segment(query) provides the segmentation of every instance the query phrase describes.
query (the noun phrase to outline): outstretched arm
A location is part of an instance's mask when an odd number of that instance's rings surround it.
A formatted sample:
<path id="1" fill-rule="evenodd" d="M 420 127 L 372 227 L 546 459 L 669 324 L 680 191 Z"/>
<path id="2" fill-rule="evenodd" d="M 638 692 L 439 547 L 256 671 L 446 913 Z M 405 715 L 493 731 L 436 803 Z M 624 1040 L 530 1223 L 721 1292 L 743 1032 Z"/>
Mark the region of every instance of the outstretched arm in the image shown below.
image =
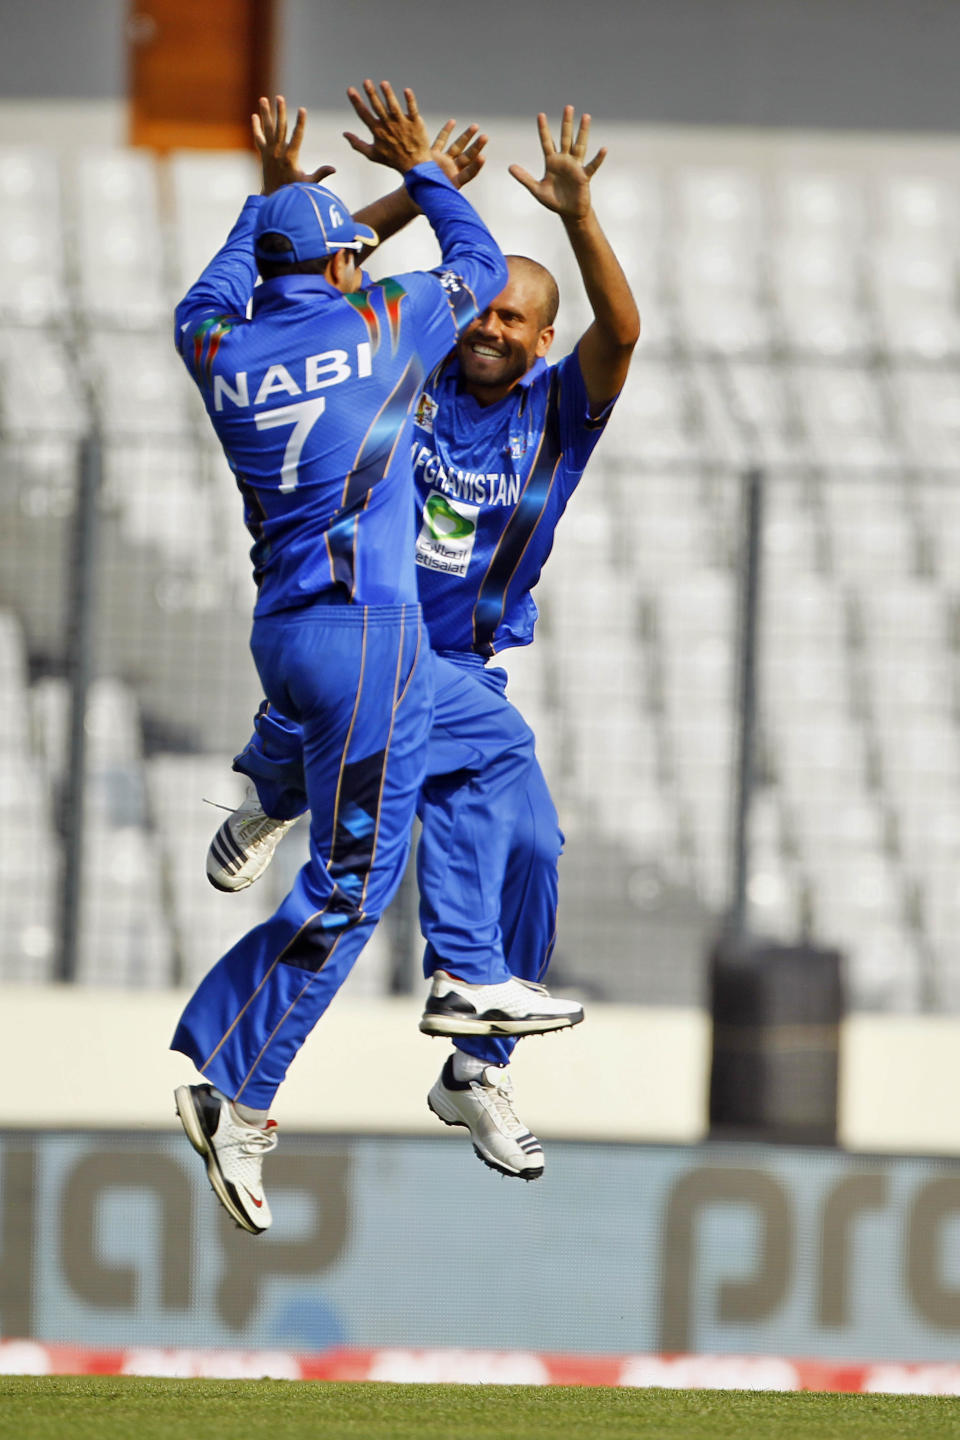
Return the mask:
<path id="1" fill-rule="evenodd" d="M 592 410 L 596 413 L 618 394 L 624 383 L 640 330 L 640 319 L 630 286 L 593 210 L 590 183 L 607 152 L 602 147 L 589 163 L 586 159 L 591 117 L 585 113 L 574 136 L 574 106 L 566 105 L 563 112 L 559 147 L 555 145 L 545 113 L 538 114 L 537 123 L 544 156 L 544 176 L 538 181 L 519 165 L 510 165 L 510 172 L 544 207 L 557 213 L 564 224 L 595 319 L 579 341 L 579 360 Z"/>
<path id="2" fill-rule="evenodd" d="M 284 96 L 277 96 L 273 106 L 266 97 L 260 97 L 258 113 L 252 115 L 252 128 L 255 144 L 260 154 L 262 174 L 262 194 L 269 195 L 287 184 L 301 182 L 318 183 L 335 172 L 335 166 L 323 165 L 311 173 L 300 169 L 299 154 L 305 130 L 307 115 L 305 107 L 298 108 L 294 128 L 288 139 L 286 104 Z"/>
<path id="3" fill-rule="evenodd" d="M 433 142 L 430 155 L 458 189 L 475 177 L 485 162 L 484 148 L 487 142 L 487 136 L 479 133 L 479 125 L 471 124 L 454 140 L 449 139 L 456 125 L 453 119 L 447 121 Z M 355 219 L 374 228 L 382 242 L 396 234 L 422 212 L 404 187 L 400 187 L 355 212 Z"/>
<path id="4" fill-rule="evenodd" d="M 253 138 L 261 159 L 262 193 L 268 196 L 287 184 L 299 182 L 318 183 L 336 171 L 334 166 L 321 166 L 311 173 L 300 167 L 300 152 L 308 114 L 304 107 L 298 108 L 293 132 L 287 137 L 288 121 L 284 96 L 277 96 L 273 104 L 265 97 L 260 97 L 258 113 L 252 116 Z M 457 123 L 452 119 L 446 122 L 432 143 L 431 156 L 457 188 L 461 188 L 477 175 L 485 162 L 484 150 L 488 138 L 474 122 L 454 139 L 450 140 Z M 354 212 L 354 218 L 374 229 L 382 242 L 397 233 L 421 213 L 404 185 Z"/>
<path id="5" fill-rule="evenodd" d="M 348 87 L 347 94 L 358 116 L 371 132 L 372 140 L 366 141 L 351 132 L 343 132 L 350 146 L 373 161 L 386 164 L 403 172 L 409 165 L 400 163 L 385 150 L 386 126 L 402 114 L 389 84 L 382 84 L 382 98 L 371 81 L 365 80 L 364 87 L 367 102 L 355 87 Z M 458 190 L 479 172 L 485 161 L 483 151 L 488 139 L 473 123 L 453 141 L 449 141 L 457 122 L 448 120 L 430 146 L 427 158 L 433 160 Z M 382 241 L 396 233 L 422 212 L 405 187 L 401 187 L 357 212 L 356 218 L 375 229 Z M 419 125 L 424 139 L 426 134 L 412 91 L 404 90 L 409 116 Z"/>
<path id="6" fill-rule="evenodd" d="M 482 310 L 504 285 L 508 268 L 501 250 L 476 211 L 438 165 L 412 89 L 404 89 L 405 111 L 387 82 L 381 82 L 379 89 L 368 79 L 363 82 L 365 97 L 353 86 L 346 91 L 356 113 L 373 137 L 367 141 L 347 131 L 345 136 L 353 148 L 371 160 L 400 171 L 415 203 L 422 209 L 438 241 L 445 272 L 427 285 L 426 294 L 432 291 L 438 279 L 444 292 L 446 313 L 428 304 L 425 312 L 444 323 L 452 320 L 457 334 Z M 438 341 L 439 333 L 435 325 L 433 339 Z M 444 338 L 449 348 L 449 333 L 444 331 Z"/>

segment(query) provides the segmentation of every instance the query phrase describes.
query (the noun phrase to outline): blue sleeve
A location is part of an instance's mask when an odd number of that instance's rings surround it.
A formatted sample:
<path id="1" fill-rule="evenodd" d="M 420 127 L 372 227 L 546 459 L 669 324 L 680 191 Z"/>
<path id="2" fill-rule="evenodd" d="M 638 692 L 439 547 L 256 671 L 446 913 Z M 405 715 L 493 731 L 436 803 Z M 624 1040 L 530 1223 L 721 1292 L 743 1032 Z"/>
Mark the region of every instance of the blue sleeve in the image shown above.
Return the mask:
<path id="1" fill-rule="evenodd" d="M 206 267 L 175 309 L 175 342 L 186 363 L 191 365 L 192 341 L 200 327 L 208 327 L 212 321 L 228 319 L 235 322 L 245 319 L 247 305 L 253 293 L 258 272 L 252 246 L 252 236 L 256 218 L 264 196 L 251 196 L 247 200 L 224 245 Z"/>
<path id="2" fill-rule="evenodd" d="M 434 161 L 413 167 L 403 178 L 409 193 L 426 216 L 436 236 L 441 250 L 442 262 L 436 273 L 441 280 L 451 273 L 459 283 L 457 289 L 448 281 L 457 329 L 461 330 L 496 297 L 504 287 L 508 277 L 507 264 L 498 244 L 470 202 L 446 177 Z M 461 323 L 458 311 L 467 307 L 456 304 L 456 297 L 464 289 L 469 292 L 472 303 L 470 316 Z"/>
<path id="3" fill-rule="evenodd" d="M 560 439 L 564 460 L 562 468 L 561 487 L 566 498 L 573 491 L 606 426 L 617 397 L 612 398 L 597 416 L 591 416 L 589 400 L 579 361 L 579 345 L 558 363 L 560 386 L 558 413 Z"/>
<path id="4" fill-rule="evenodd" d="M 411 303 L 416 349 L 427 372 L 451 350 L 458 336 L 504 287 L 508 271 L 502 252 L 478 214 L 432 161 L 415 167 L 404 177 L 407 188 L 432 225 L 442 252 L 441 264 L 435 270 L 409 272 L 378 282 L 378 287 L 402 293 Z"/>

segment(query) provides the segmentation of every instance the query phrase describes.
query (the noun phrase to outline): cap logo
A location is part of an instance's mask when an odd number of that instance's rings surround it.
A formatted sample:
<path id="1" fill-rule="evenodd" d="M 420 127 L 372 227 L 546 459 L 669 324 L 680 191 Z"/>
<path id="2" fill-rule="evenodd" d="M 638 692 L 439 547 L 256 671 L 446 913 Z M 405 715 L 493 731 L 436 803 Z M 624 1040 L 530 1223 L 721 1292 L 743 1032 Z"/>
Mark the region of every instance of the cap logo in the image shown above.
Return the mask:
<path id="1" fill-rule="evenodd" d="M 349 210 L 339 197 L 315 184 L 298 183 L 289 187 L 284 187 L 270 196 L 260 213 L 255 231 L 255 250 L 259 258 L 282 264 L 280 257 L 262 252 L 259 241 L 262 235 L 275 232 L 291 242 L 291 249 L 283 255 L 286 261 L 296 263 L 333 254 L 340 248 L 361 252 L 365 246 L 372 247 L 378 243 L 376 233 L 369 227 L 353 220 Z"/>

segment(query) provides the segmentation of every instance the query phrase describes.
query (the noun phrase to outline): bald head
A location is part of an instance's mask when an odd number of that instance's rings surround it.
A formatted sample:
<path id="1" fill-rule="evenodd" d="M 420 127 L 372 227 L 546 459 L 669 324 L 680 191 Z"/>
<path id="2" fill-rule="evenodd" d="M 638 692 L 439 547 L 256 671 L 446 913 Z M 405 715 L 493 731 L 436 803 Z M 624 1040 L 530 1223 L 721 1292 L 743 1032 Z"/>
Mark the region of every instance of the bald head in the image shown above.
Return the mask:
<path id="1" fill-rule="evenodd" d="M 525 256 L 508 256 L 508 278 L 505 288 L 461 334 L 457 348 L 461 378 L 467 389 L 483 405 L 495 403 L 507 395 L 539 359 L 545 357 L 554 339 L 553 319 L 558 307 L 558 290 L 552 275 L 539 263 Z"/>
<path id="2" fill-rule="evenodd" d="M 537 296 L 539 307 L 539 318 L 542 329 L 553 325 L 559 308 L 559 290 L 553 275 L 546 267 L 529 257 L 518 255 L 506 255 L 509 278 L 529 285 Z"/>

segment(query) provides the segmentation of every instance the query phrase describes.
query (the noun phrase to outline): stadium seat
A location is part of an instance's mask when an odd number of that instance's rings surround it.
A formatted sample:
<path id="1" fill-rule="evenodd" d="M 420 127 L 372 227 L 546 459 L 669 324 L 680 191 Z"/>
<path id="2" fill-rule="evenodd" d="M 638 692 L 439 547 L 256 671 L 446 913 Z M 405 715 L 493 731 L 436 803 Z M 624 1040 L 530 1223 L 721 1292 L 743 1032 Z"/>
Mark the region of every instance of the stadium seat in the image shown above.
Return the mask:
<path id="1" fill-rule="evenodd" d="M 802 420 L 810 440 L 813 457 L 818 463 L 868 468 L 874 473 L 896 462 L 896 451 L 888 426 L 886 406 L 869 368 L 840 365 L 825 367 L 800 363 L 789 369 L 789 378 Z"/>
<path id="2" fill-rule="evenodd" d="M 864 240 L 867 226 L 867 197 L 860 177 L 840 170 L 817 170 L 785 165 L 774 176 L 773 219 L 775 231 L 780 234 L 811 235 L 827 239 L 851 252 L 858 252 Z"/>
<path id="3" fill-rule="evenodd" d="M 841 582 L 863 576 L 870 582 L 883 573 L 905 579 L 918 573 L 922 565 L 921 534 L 907 502 L 906 486 L 900 475 L 892 472 L 884 474 L 864 474 L 862 479 L 828 468 L 821 473 L 818 489 L 833 572 Z"/>
<path id="4" fill-rule="evenodd" d="M 55 791 L 48 785 L 41 756 L 37 749 L 24 633 L 15 614 L 0 610 L 0 699 L 7 721 L 7 745 L 0 761 L 0 981 L 39 982 L 51 979 L 57 943 L 60 854 L 53 824 Z"/>
<path id="5" fill-rule="evenodd" d="M 176 980 L 174 940 L 165 912 L 164 872 L 155 838 L 139 825 L 117 825 L 93 818 L 85 830 L 83 882 L 76 981 L 83 984 L 133 988 L 165 988 Z"/>
<path id="6" fill-rule="evenodd" d="M 928 244 L 949 245 L 954 241 L 960 224 L 960 210 L 952 178 L 920 171 L 913 173 L 894 170 L 874 176 L 872 200 L 878 231 L 881 236 Z"/>
<path id="7" fill-rule="evenodd" d="M 5 437 L 25 437 L 34 443 L 39 436 L 74 440 L 89 427 L 89 417 L 75 362 L 60 336 L 40 330 L 0 330 L 0 426 Z"/>
<path id="8" fill-rule="evenodd" d="M 19 810 L 15 824 L 12 816 L 0 814 L 0 980 L 7 983 L 48 983 L 54 979 L 60 928 L 59 904 L 62 892 L 60 847 L 53 831 L 46 794 L 35 771 L 31 798 L 38 808 L 34 814 Z M 22 799 L 27 800 L 22 785 L 19 792 Z"/>
<path id="9" fill-rule="evenodd" d="M 895 829 L 897 846 L 906 872 L 920 885 L 933 872 L 960 875 L 960 833 L 956 821 L 960 803 L 960 794 L 949 784 L 940 779 L 935 786 L 907 785 L 895 796 L 891 797 L 890 809 Z"/>
<path id="10" fill-rule="evenodd" d="M 773 639 L 761 655 L 758 678 L 761 712 L 776 729 L 789 725 L 803 725 L 809 717 L 824 716 L 840 724 L 851 711 L 854 691 L 852 671 L 846 656 L 839 650 L 821 646 L 814 636 L 807 640 L 791 642 Z"/>
<path id="11" fill-rule="evenodd" d="M 6 720 L 6 745 L 14 753 L 24 753 L 31 745 L 31 728 L 29 682 L 25 641 L 22 627 L 15 612 L 11 610 L 0 610 L 0 701 Z"/>
<path id="12" fill-rule="evenodd" d="M 190 384 L 184 385 L 184 369 L 167 334 L 91 332 L 87 337 L 86 348 L 100 422 L 106 437 L 122 439 L 143 436 L 162 446 L 171 437 L 185 438 L 192 435 L 203 418 L 202 403 Z"/>
<path id="13" fill-rule="evenodd" d="M 246 782 L 231 769 L 231 755 L 193 755 L 156 754 L 147 764 L 149 798 L 158 829 L 160 852 L 173 907 L 171 919 L 175 938 L 179 982 L 192 988 L 221 955 L 251 927 L 267 918 L 282 898 L 306 857 L 307 829 L 305 821 L 285 838 L 271 867 L 254 887 L 230 896 L 216 893 L 205 876 L 206 851 L 224 812 L 240 803 Z M 393 962 L 387 925 L 380 925 L 364 950 L 342 992 L 356 995 L 385 993 L 390 990 Z"/>
<path id="14" fill-rule="evenodd" d="M 65 174 L 73 225 L 72 257 L 76 272 L 79 314 L 86 325 L 125 329 L 158 329 L 167 340 L 173 300 L 166 279 L 162 240 L 164 231 L 159 202 L 157 161 L 149 150 L 116 149 L 82 150 Z"/>
<path id="15" fill-rule="evenodd" d="M 951 715 L 956 713 L 960 676 L 954 659 L 948 652 L 929 648 L 918 648 L 901 652 L 873 646 L 863 654 L 861 662 L 869 706 L 876 724 L 895 731 L 904 718 L 913 715 Z"/>
<path id="16" fill-rule="evenodd" d="M 784 350 L 797 358 L 827 362 L 837 360 L 850 361 L 865 360 L 875 352 L 877 345 L 876 325 L 873 316 L 855 298 L 787 292 L 780 297 L 777 317 L 778 339 Z"/>
<path id="17" fill-rule="evenodd" d="M 932 469 L 940 467 L 952 472 L 960 462 L 960 368 L 923 369 L 901 364 L 891 368 L 890 381 L 894 402 L 908 457 L 912 463 Z"/>
<path id="18" fill-rule="evenodd" d="M 172 204 L 173 285 L 178 299 L 194 281 L 223 244 L 248 195 L 261 193 L 260 167 L 253 154 L 239 151 L 173 150 L 167 158 L 167 174 Z"/>
<path id="19" fill-rule="evenodd" d="M 849 629 L 849 611 L 845 593 L 831 578 L 812 572 L 803 572 L 778 565 L 763 575 L 762 607 L 759 617 L 761 664 L 778 664 L 781 657 L 787 665 L 791 655 L 820 655 L 825 662 L 835 666 L 845 662 Z"/>
<path id="20" fill-rule="evenodd" d="M 938 776 L 946 788 L 960 791 L 960 734 L 955 717 L 946 711 L 903 711 L 886 724 L 878 726 L 874 739 L 877 748 L 880 769 L 886 783 L 899 794 L 915 780 L 922 784 L 927 776 L 932 783 Z"/>
<path id="21" fill-rule="evenodd" d="M 659 586 L 651 596 L 656 612 L 659 633 L 664 644 L 687 643 L 694 636 L 730 637 L 734 634 L 735 611 L 735 589 L 733 575 L 728 571 L 710 567 L 676 578 Z"/>
<path id="22" fill-rule="evenodd" d="M 173 571 L 204 574 L 220 562 L 224 537 L 219 514 L 203 472 L 202 453 L 186 439 L 173 438 L 161 447 L 152 436 L 138 439 L 123 438 L 107 442 L 103 454 L 103 504 L 119 513 L 122 530 L 132 543 L 158 552 L 164 565 Z M 238 495 L 234 499 L 233 527 L 241 531 L 241 507 Z"/>
<path id="23" fill-rule="evenodd" d="M 537 757 L 551 787 L 561 781 L 563 760 L 562 751 L 563 716 L 558 705 L 552 701 L 552 659 L 554 644 L 549 632 L 541 627 L 535 645 L 513 648 L 497 654 L 491 664 L 507 671 L 507 696 L 519 710 L 535 734 Z"/>
<path id="24" fill-rule="evenodd" d="M 617 520 L 616 542 L 622 569 L 646 584 L 714 566 L 724 558 L 724 544 L 729 542 L 729 535 L 718 535 L 711 521 L 710 508 L 691 503 L 693 496 L 702 491 L 697 474 L 686 470 L 675 473 L 621 474 L 616 485 L 615 511 Z"/>
<path id="25" fill-rule="evenodd" d="M 663 463 L 688 465 L 704 458 L 704 445 L 693 406 L 693 397 L 684 372 L 673 362 L 636 359 L 631 367 L 629 383 L 606 428 L 602 442 L 605 457 L 660 467 Z"/>
<path id="26" fill-rule="evenodd" d="M 875 651 L 885 648 L 890 652 L 909 651 L 921 648 L 941 652 L 951 647 L 951 615 L 948 595 L 935 581 L 919 578 L 902 578 L 884 575 L 882 584 L 861 579 L 851 584 L 849 590 L 863 645 Z"/>
<path id="27" fill-rule="evenodd" d="M 166 872 L 176 950 L 177 980 L 186 986 L 194 986 L 216 960 L 253 925 L 267 918 L 281 897 L 275 893 L 275 877 L 272 867 L 259 883 L 235 895 L 219 895 L 205 878 L 206 854 L 211 838 L 224 817 L 223 811 L 235 808 L 243 797 L 245 781 L 231 770 L 231 754 L 186 755 L 157 753 L 148 760 L 146 770 L 149 801 L 156 826 L 161 860 Z"/>
<path id="28" fill-rule="evenodd" d="M 0 295 L 0 321 L 5 325 L 44 327 L 63 323 L 69 315 L 70 302 L 65 259 L 65 236 L 60 194 L 60 163 L 56 152 L 45 148 L 5 146 L 0 147 L 0 212 L 4 216 L 0 234 L 0 258 L 5 282 Z"/>
<path id="29" fill-rule="evenodd" d="M 918 519 L 926 555 L 926 571 L 936 577 L 948 596 L 955 595 L 960 587 L 960 493 L 949 476 L 942 473 L 929 477 L 917 478 L 911 486 L 911 500 Z"/>
<path id="30" fill-rule="evenodd" d="M 939 298 L 905 297 L 899 294 L 885 293 L 878 298 L 876 312 L 879 348 L 893 359 L 905 363 L 956 363 L 960 356 L 960 320 L 955 309 L 945 306 Z"/>
<path id="31" fill-rule="evenodd" d="M 774 179 L 773 224 L 771 243 L 771 282 L 780 342 L 788 354 L 826 360 L 868 356 L 876 341 L 869 315 L 860 300 L 864 241 L 867 223 L 865 194 L 860 183 L 848 174 L 807 172 L 787 167 Z"/>
<path id="32" fill-rule="evenodd" d="M 705 424 L 714 458 L 730 465 L 745 466 L 752 465 L 777 466 L 802 463 L 810 458 L 807 438 L 797 424 L 782 367 L 731 358 L 721 362 L 698 361 L 692 368 Z"/>

